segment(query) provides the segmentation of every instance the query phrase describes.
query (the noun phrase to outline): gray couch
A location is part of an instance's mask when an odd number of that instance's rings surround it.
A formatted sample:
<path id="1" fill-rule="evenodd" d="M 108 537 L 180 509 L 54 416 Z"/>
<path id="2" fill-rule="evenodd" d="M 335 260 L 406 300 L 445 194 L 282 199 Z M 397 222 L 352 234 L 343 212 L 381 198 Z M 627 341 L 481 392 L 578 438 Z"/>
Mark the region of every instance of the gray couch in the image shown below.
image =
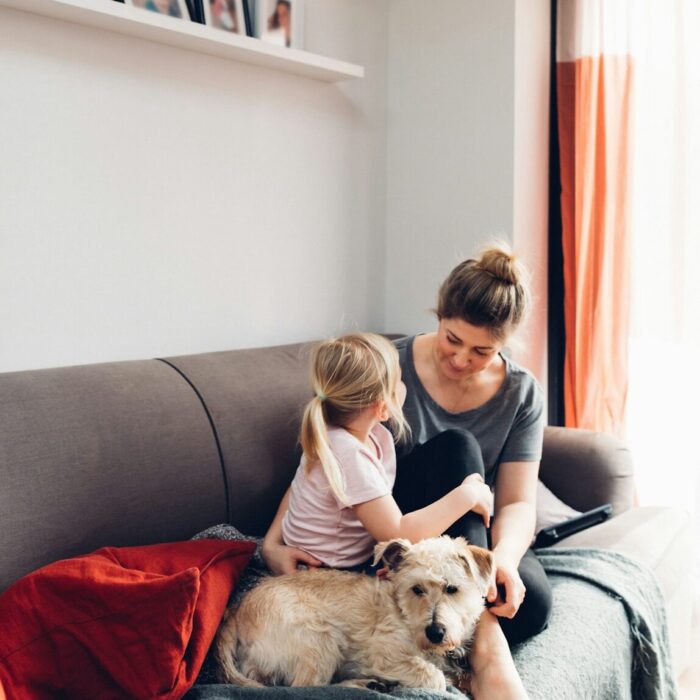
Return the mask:
<path id="1" fill-rule="evenodd" d="M 297 466 L 296 434 L 300 409 L 309 396 L 307 373 L 309 344 L 0 374 L 0 570 L 0 591 L 27 572 L 57 559 L 85 553 L 105 545 L 124 546 L 185 539 L 215 523 L 229 522 L 245 533 L 263 534 Z M 633 508 L 632 464 L 627 450 L 615 439 L 598 433 L 547 427 L 541 471 L 542 481 L 565 502 L 581 511 L 609 501 L 617 515 L 609 522 L 569 538 L 563 545 L 608 548 L 636 557 L 656 572 L 668 607 L 670 636 L 676 675 L 688 662 L 689 616 L 683 608 L 691 574 L 685 565 L 684 552 L 689 550 L 690 527 L 685 516 L 670 509 Z"/>

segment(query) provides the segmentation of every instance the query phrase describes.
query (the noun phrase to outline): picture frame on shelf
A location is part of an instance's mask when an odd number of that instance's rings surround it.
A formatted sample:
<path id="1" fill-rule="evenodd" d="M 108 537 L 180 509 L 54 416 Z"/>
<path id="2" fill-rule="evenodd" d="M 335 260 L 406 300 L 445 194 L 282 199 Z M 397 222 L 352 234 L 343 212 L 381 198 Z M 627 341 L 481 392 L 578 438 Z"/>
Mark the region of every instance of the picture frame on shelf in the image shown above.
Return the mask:
<path id="1" fill-rule="evenodd" d="M 244 6 L 245 0 L 202 0 L 204 12 L 204 24 L 208 26 L 244 36 L 248 34 L 246 27 Z"/>
<path id="2" fill-rule="evenodd" d="M 125 0 L 124 4 L 140 8 L 164 15 L 189 21 L 192 19 L 189 9 L 185 0 Z"/>
<path id="3" fill-rule="evenodd" d="M 303 22 L 304 0 L 255 0 L 255 36 L 263 41 L 280 46 L 303 49 Z"/>
<path id="4" fill-rule="evenodd" d="M 247 36 L 254 37 L 253 5 L 254 0 L 242 0 L 246 32 Z"/>
<path id="5" fill-rule="evenodd" d="M 201 4 L 201 0 L 185 0 L 190 17 L 193 22 L 204 24 L 203 10 Z"/>

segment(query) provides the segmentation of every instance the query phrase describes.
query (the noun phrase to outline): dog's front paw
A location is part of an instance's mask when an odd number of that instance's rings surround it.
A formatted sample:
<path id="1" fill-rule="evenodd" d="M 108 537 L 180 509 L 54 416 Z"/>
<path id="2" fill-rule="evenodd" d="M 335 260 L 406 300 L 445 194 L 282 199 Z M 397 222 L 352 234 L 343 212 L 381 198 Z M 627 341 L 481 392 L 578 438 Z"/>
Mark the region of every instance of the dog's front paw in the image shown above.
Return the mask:
<path id="1" fill-rule="evenodd" d="M 383 681 L 376 678 L 357 678 L 355 679 L 347 679 L 338 684 L 340 685 L 371 690 L 381 693 L 388 693 L 394 690 L 399 684 L 399 683 L 387 681 Z"/>
<path id="2" fill-rule="evenodd" d="M 391 692 L 398 687 L 399 684 L 394 682 L 389 682 L 377 680 L 371 680 L 367 683 L 366 688 L 381 693 L 387 693 Z"/>
<path id="3" fill-rule="evenodd" d="M 468 651 L 467 647 L 461 646 L 447 652 L 444 657 L 445 664 L 446 668 L 459 672 L 466 672 L 470 670 Z"/>

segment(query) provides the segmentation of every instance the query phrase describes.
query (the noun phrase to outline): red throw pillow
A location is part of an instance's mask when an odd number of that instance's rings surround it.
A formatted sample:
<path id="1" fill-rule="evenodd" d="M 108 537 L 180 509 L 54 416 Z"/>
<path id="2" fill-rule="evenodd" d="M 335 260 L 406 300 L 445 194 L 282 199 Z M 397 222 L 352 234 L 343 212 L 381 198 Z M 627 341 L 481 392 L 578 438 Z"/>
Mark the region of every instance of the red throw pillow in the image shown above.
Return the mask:
<path id="1" fill-rule="evenodd" d="M 254 551 L 254 542 L 200 540 L 139 547 L 101 549 L 85 556 L 56 562 L 25 576 L 0 596 L 0 685 L 9 700 L 29 698 L 40 700 L 59 697 L 80 698 L 179 698 L 193 685 L 219 624 L 231 592 Z"/>

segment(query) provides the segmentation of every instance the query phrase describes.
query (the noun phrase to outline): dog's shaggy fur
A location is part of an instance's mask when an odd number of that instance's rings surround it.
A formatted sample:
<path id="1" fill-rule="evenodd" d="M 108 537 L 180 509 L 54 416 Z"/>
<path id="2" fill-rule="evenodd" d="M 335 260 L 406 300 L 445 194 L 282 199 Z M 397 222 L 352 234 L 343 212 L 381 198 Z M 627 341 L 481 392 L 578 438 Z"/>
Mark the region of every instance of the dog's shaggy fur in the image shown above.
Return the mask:
<path id="1" fill-rule="evenodd" d="M 397 685 L 445 690 L 446 678 L 439 666 L 445 655 L 468 644 L 484 605 L 484 596 L 491 576 L 492 554 L 486 550 L 466 544 L 466 539 L 443 537 L 427 539 L 413 545 L 401 539 L 378 544 L 375 549 L 375 562 L 382 558 L 390 571 L 382 578 L 327 569 L 302 571 L 294 574 L 267 579 L 245 597 L 237 610 L 228 611 L 217 634 L 216 647 L 225 681 L 242 686 L 278 685 L 308 686 L 334 683 L 375 688 Z"/>

